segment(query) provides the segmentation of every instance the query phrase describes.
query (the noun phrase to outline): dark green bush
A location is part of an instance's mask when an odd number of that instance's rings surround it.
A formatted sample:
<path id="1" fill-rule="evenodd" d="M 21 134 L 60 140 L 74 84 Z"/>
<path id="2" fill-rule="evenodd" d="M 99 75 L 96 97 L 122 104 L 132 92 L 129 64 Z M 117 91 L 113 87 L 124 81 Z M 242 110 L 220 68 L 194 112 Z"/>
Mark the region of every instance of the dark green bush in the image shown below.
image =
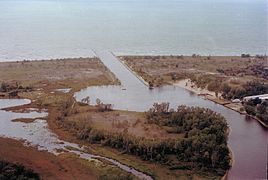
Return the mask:
<path id="1" fill-rule="evenodd" d="M 40 179 L 38 174 L 29 169 L 28 169 L 21 165 L 11 163 L 4 161 L 0 161 L 0 180 L 38 180 Z"/>

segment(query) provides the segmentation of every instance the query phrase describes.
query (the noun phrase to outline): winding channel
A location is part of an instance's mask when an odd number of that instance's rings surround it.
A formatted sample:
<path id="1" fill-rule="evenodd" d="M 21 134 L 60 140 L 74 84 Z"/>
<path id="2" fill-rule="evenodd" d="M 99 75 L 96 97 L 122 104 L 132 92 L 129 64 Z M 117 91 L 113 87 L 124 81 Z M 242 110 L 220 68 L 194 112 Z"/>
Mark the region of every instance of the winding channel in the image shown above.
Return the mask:
<path id="1" fill-rule="evenodd" d="M 232 152 L 233 158 L 233 164 L 228 174 L 228 179 L 267 179 L 267 154 L 268 130 L 262 126 L 255 120 L 246 118 L 245 116 L 216 103 L 206 100 L 190 92 L 179 87 L 171 86 L 166 86 L 149 90 L 147 86 L 125 65 L 111 53 L 106 51 L 100 51 L 95 53 L 109 70 L 110 69 L 121 82 L 121 86 L 99 86 L 89 87 L 74 94 L 78 102 L 89 95 L 91 102 L 95 102 L 98 97 L 103 102 L 113 104 L 115 109 L 137 111 L 141 112 L 146 111 L 156 102 L 170 102 L 171 107 L 175 108 L 179 105 L 197 106 L 209 108 L 219 113 L 225 117 L 231 130 L 228 141 L 228 144 Z"/>
<path id="2" fill-rule="evenodd" d="M 18 106 L 29 104 L 32 102 L 26 99 L 0 99 L 0 137 L 4 137 L 11 138 L 19 140 L 25 140 L 25 144 L 26 146 L 30 145 L 35 146 L 40 150 L 45 150 L 56 155 L 61 154 L 61 152 L 68 152 L 73 153 L 77 155 L 81 158 L 88 160 L 93 160 L 97 161 L 99 160 L 103 160 L 107 161 L 121 169 L 127 172 L 132 174 L 140 179 L 153 180 L 151 177 L 133 168 L 123 164 L 113 159 L 102 156 L 85 153 L 84 148 L 79 146 L 78 144 L 72 143 L 65 141 L 60 140 L 57 135 L 52 132 L 48 127 L 47 121 L 40 119 L 47 116 L 47 112 L 40 112 L 32 111 L 25 113 L 20 113 L 3 110 L 4 108 L 8 108 Z M 33 118 L 37 119 L 32 123 L 14 122 L 12 120 L 20 118 Z"/>
<path id="3" fill-rule="evenodd" d="M 173 86 L 166 86 L 149 90 L 145 84 L 119 60 L 111 53 L 106 52 L 97 52 L 97 56 L 101 59 L 105 66 L 110 69 L 121 82 L 122 86 L 95 86 L 87 88 L 75 93 L 75 97 L 79 101 L 83 98 L 89 96 L 93 103 L 98 97 L 102 102 L 113 104 L 115 109 L 138 111 L 142 112 L 148 110 L 154 102 L 170 102 L 171 107 L 175 107 L 182 104 L 190 106 L 199 106 L 209 108 L 223 115 L 226 119 L 231 129 L 228 142 L 233 154 L 233 165 L 228 174 L 228 179 L 263 179 L 267 178 L 266 170 L 267 166 L 267 152 L 268 130 L 263 127 L 256 121 L 245 117 L 236 112 L 207 100 L 205 100 L 190 92 L 181 88 Z M 83 147 L 80 147 L 76 144 L 60 140 L 48 127 L 47 122 L 41 118 L 47 116 L 47 112 L 37 112 L 33 110 L 27 113 L 20 113 L 2 110 L 6 108 L 28 104 L 32 101 L 24 99 L 0 99 L 0 136 L 3 137 L 26 140 L 26 145 L 32 145 L 36 146 L 41 150 L 46 150 L 56 155 L 64 151 L 71 152 L 87 160 L 96 159 L 94 160 L 102 159 L 108 161 L 123 170 L 132 174 L 141 179 L 151 180 L 151 177 L 131 167 L 129 167 L 115 160 L 106 157 L 85 153 Z M 32 123 L 13 122 L 12 120 L 19 118 L 35 118 L 36 120 Z"/>

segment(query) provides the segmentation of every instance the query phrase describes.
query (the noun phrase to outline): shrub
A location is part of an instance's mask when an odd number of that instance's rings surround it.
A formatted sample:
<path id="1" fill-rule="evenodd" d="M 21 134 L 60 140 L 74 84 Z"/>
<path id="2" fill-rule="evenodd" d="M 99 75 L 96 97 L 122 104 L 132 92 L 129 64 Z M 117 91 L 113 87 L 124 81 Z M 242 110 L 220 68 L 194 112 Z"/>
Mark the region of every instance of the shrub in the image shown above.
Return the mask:
<path id="1" fill-rule="evenodd" d="M 38 174 L 29 169 L 26 169 L 24 166 L 7 162 L 5 161 L 0 161 L 0 179 L 3 180 L 21 179 L 22 180 L 24 179 L 39 180 L 40 178 Z"/>

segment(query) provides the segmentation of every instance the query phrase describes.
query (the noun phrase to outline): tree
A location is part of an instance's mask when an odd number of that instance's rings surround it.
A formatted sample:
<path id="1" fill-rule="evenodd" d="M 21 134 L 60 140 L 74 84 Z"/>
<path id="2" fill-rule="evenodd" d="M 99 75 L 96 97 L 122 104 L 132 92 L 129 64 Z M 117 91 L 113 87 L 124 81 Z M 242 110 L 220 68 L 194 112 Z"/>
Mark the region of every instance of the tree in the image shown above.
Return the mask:
<path id="1" fill-rule="evenodd" d="M 0 88 L 0 92 L 7 92 L 8 90 L 8 85 L 4 82 L 2 82 Z"/>
<path id="2" fill-rule="evenodd" d="M 83 103 L 88 104 L 90 103 L 90 97 L 88 96 L 84 98 L 80 101 Z"/>

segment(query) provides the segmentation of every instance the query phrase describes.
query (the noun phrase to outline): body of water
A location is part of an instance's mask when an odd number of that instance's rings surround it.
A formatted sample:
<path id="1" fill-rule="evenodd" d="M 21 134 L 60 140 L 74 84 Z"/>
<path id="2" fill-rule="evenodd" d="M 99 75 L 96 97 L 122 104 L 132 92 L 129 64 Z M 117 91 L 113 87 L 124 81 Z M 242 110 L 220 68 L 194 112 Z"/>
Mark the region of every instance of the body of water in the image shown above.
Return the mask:
<path id="1" fill-rule="evenodd" d="M 119 55 L 130 54 L 181 54 L 190 55 L 194 53 L 205 55 L 238 55 L 242 53 L 263 54 L 267 53 L 267 0 L 261 0 L 74 0 L 0 0 L 0 61 L 31 59 L 45 59 L 71 57 L 83 57 L 94 56 L 93 50 L 109 50 Z M 182 104 L 199 106 L 209 108 L 222 114 L 226 119 L 231 128 L 231 132 L 228 142 L 234 154 L 234 163 L 229 175 L 229 179 L 262 179 L 266 178 L 268 132 L 257 122 L 224 107 L 203 99 L 180 88 L 171 86 L 155 89 L 150 91 L 119 62 L 110 54 L 100 53 L 99 55 L 105 65 L 119 78 L 123 86 L 91 87 L 76 93 L 76 98 L 80 100 L 86 96 L 90 96 L 91 100 L 99 98 L 106 103 L 113 103 L 116 109 L 125 109 L 137 111 L 146 111 L 155 102 L 169 101 L 173 107 Z M 1 130 L 1 136 L 17 138 L 24 138 L 45 148 L 50 147 L 41 140 L 31 137 L 43 137 L 40 130 L 47 126 L 44 121 L 38 120 L 34 123 L 36 131 L 30 131 L 34 127 L 23 128 L 20 123 L 11 122 L 11 118 L 23 117 L 0 110 L 1 119 L 5 119 L 3 127 L 18 129 L 23 133 Z M 48 131 L 49 139 L 55 136 Z M 4 104 L 8 102 L 0 102 Z"/>
<path id="2" fill-rule="evenodd" d="M 116 76 L 121 82 L 122 86 L 99 86 L 89 87 L 74 94 L 76 98 L 79 101 L 88 96 L 93 104 L 98 97 L 103 102 L 113 104 L 115 109 L 137 111 L 143 112 L 149 110 L 155 102 L 169 102 L 171 107 L 176 109 L 177 106 L 181 105 L 205 107 L 219 113 L 224 116 L 231 130 L 228 140 L 228 144 L 232 151 L 233 159 L 233 165 L 229 172 L 228 177 L 230 179 L 239 179 L 244 180 L 251 179 L 263 179 L 267 178 L 267 155 L 268 133 L 268 129 L 261 126 L 259 122 L 253 119 L 246 118 L 245 116 L 216 103 L 203 99 L 199 96 L 179 87 L 171 86 L 166 86 L 159 88 L 155 88 L 151 90 L 145 85 L 115 57 L 110 52 L 97 52 L 97 55 L 101 60 Z"/>
<path id="3" fill-rule="evenodd" d="M 150 176 L 138 171 L 134 168 L 123 164 L 113 159 L 108 158 L 103 156 L 86 153 L 85 149 L 77 144 L 64 141 L 59 139 L 57 135 L 52 132 L 48 127 L 47 120 L 37 119 L 46 117 L 49 114 L 45 112 L 39 112 L 33 111 L 25 113 L 20 113 L 8 111 L 2 109 L 7 108 L 19 106 L 31 103 L 31 101 L 26 99 L 0 99 L 0 137 L 4 137 L 11 138 L 19 140 L 25 140 L 25 146 L 31 145 L 36 146 L 39 150 L 43 150 L 47 151 L 56 155 L 62 154 L 64 152 L 68 152 L 73 153 L 77 155 L 82 159 L 99 161 L 98 159 L 102 160 L 107 161 L 113 165 L 135 176 L 140 179 L 145 180 L 153 180 Z M 36 118 L 36 120 L 31 123 L 17 122 L 11 121 L 19 118 Z"/>
<path id="4" fill-rule="evenodd" d="M 87 57 L 93 55 L 92 50 L 108 50 L 114 52 L 118 55 L 131 54 L 186 54 L 190 55 L 194 53 L 205 55 L 238 55 L 242 53 L 263 54 L 267 53 L 267 0 L 261 0 L 74 0 L 0 0 L 0 61 L 31 59 L 44 59 L 70 57 Z"/>

